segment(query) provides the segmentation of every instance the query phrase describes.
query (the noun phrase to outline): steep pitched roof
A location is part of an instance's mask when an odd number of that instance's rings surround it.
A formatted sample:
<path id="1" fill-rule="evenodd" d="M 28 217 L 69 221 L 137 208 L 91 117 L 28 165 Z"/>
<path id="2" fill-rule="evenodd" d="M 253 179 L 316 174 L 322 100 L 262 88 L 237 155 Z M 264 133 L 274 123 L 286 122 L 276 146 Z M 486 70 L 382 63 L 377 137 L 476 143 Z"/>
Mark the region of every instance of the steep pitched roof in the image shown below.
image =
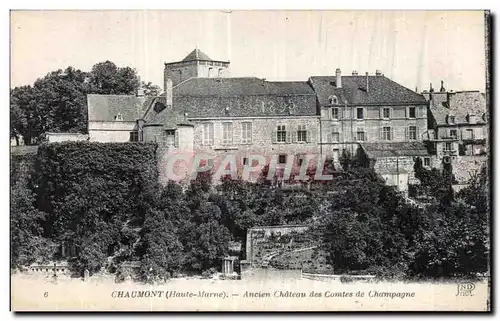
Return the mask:
<path id="1" fill-rule="evenodd" d="M 383 143 L 366 143 L 360 144 L 368 158 L 374 159 L 381 157 L 411 156 L 427 156 L 429 155 L 428 151 L 423 142 L 414 141 L 416 142 L 405 142 Z"/>
<path id="2" fill-rule="evenodd" d="M 197 48 L 190 53 L 182 60 L 183 62 L 192 61 L 202 60 L 203 61 L 212 61 L 212 59 L 207 55 Z"/>
<path id="3" fill-rule="evenodd" d="M 168 129 L 172 129 L 176 128 L 180 124 L 187 124 L 188 122 L 184 116 L 179 112 L 167 106 L 166 97 L 163 96 L 156 97 L 152 102 L 152 108 L 154 109 L 144 116 L 145 125 L 163 125 L 164 128 Z"/>
<path id="4" fill-rule="evenodd" d="M 334 95 L 339 99 L 339 103 L 343 104 L 346 100 L 348 105 L 374 105 L 407 104 L 426 104 L 425 98 L 421 95 L 399 84 L 384 76 L 341 76 L 342 88 L 336 88 L 336 76 L 312 76 L 309 80 L 318 97 L 318 101 L 320 105 L 328 105 L 330 96 Z M 368 88 L 367 85 L 367 78 L 368 80 Z"/>
<path id="5" fill-rule="evenodd" d="M 464 91 L 460 92 L 454 92 L 435 94 L 431 94 L 430 106 L 430 110 L 435 120 L 437 125 L 447 125 L 447 118 L 449 115 L 455 117 L 455 124 L 468 123 L 468 115 L 475 115 L 477 118 L 477 123 L 487 123 L 483 120 L 482 116 L 487 112 L 486 101 L 483 95 L 478 91 Z"/>
<path id="6" fill-rule="evenodd" d="M 262 79 L 254 77 L 244 77 L 238 78 L 192 78 L 180 84 L 174 88 L 174 95 L 187 96 L 219 96 L 228 97 L 258 95 L 315 95 L 313 89 L 305 82 L 272 82 Z"/>
<path id="7" fill-rule="evenodd" d="M 247 77 L 245 78 L 192 78 L 173 88 L 173 108 L 183 114 L 187 113 L 189 118 L 198 117 L 218 117 L 229 116 L 233 117 L 252 116 L 316 116 L 316 95 L 307 82 L 270 82 L 257 78 Z"/>
<path id="8" fill-rule="evenodd" d="M 121 115 L 123 121 L 135 121 L 143 116 L 144 113 L 151 103 L 154 97 L 146 97 L 142 96 L 138 97 L 134 95 L 106 95 L 91 94 L 87 95 L 88 117 L 88 121 L 115 121 L 115 117 L 119 114 Z"/>

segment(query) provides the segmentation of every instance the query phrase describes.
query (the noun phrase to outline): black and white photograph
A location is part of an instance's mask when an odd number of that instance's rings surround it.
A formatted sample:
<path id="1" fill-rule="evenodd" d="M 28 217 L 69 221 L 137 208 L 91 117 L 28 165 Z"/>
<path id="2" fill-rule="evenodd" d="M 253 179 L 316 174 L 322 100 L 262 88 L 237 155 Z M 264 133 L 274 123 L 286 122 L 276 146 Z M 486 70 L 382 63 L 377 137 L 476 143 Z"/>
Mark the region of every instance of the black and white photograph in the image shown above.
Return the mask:
<path id="1" fill-rule="evenodd" d="M 185 311 L 317 311 L 340 312 L 379 311 L 491 312 L 492 119 L 491 68 L 491 12 L 486 10 L 10 10 L 10 307 L 11 311 Z"/>

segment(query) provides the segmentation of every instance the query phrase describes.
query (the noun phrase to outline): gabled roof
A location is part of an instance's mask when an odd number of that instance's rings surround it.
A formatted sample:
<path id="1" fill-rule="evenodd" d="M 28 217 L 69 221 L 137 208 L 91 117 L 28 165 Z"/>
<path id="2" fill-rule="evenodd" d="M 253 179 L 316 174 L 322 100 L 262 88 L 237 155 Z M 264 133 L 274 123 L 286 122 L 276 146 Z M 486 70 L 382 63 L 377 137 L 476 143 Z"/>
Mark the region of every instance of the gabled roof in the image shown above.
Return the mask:
<path id="1" fill-rule="evenodd" d="M 383 143 L 365 143 L 361 144 L 361 146 L 365 152 L 368 158 L 373 159 L 384 157 L 409 156 L 428 156 L 429 154 L 427 149 L 423 142 L 416 141 L 414 142 L 405 142 Z"/>
<path id="2" fill-rule="evenodd" d="M 135 121 L 143 116 L 144 113 L 151 103 L 154 97 L 150 97 L 130 95 L 108 95 L 88 94 L 87 96 L 88 116 L 88 121 L 115 121 L 115 117 L 119 114 L 121 115 L 123 121 Z"/>
<path id="3" fill-rule="evenodd" d="M 486 123 L 481 117 L 487 112 L 486 101 L 484 97 L 479 91 L 464 91 L 460 92 L 452 92 L 435 94 L 431 94 L 430 106 L 430 110 L 435 120 L 437 125 L 447 125 L 447 116 L 455 116 L 455 124 L 468 123 L 468 115 L 475 115 L 477 118 L 477 123 Z"/>
<path id="4" fill-rule="evenodd" d="M 199 61 L 197 60 L 206 61 L 212 61 L 212 59 L 207 55 L 197 48 L 190 53 L 182 60 L 183 62 L 192 61 Z"/>
<path id="5" fill-rule="evenodd" d="M 309 78 L 313 88 L 317 92 L 319 105 L 329 105 L 329 96 L 336 96 L 339 100 L 339 104 L 343 104 L 346 100 L 348 105 L 370 105 L 427 104 L 424 96 L 399 84 L 384 76 L 341 76 L 342 88 L 336 88 L 336 76 L 313 76 Z M 367 78 L 368 80 L 368 88 L 367 85 Z"/>
<path id="6" fill-rule="evenodd" d="M 258 78 L 246 77 L 244 78 L 192 78 L 180 84 L 173 88 L 173 109 L 178 111 L 182 114 L 187 113 L 189 118 L 198 117 L 214 117 L 271 116 L 316 116 L 316 95 L 307 82 L 269 82 Z"/>

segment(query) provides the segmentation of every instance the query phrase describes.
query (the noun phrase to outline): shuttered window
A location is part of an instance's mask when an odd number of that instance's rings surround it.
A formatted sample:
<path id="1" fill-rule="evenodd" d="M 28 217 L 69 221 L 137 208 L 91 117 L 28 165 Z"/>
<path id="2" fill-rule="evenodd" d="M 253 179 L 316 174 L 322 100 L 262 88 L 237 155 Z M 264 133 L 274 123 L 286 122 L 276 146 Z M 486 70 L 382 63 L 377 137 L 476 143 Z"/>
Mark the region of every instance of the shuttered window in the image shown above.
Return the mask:
<path id="1" fill-rule="evenodd" d="M 416 140 L 417 138 L 417 127 L 415 126 L 409 126 L 408 133 L 408 139 L 411 140 Z"/>
<path id="2" fill-rule="evenodd" d="M 392 140 L 392 128 L 390 127 L 383 127 L 381 130 L 381 139 L 384 140 L 388 141 Z"/>
<path id="3" fill-rule="evenodd" d="M 356 108 L 356 119 L 364 119 L 364 108 Z"/>
<path id="4" fill-rule="evenodd" d="M 168 146 L 174 146 L 176 145 L 175 134 L 175 130 L 165 130 L 164 135 L 165 141 Z"/>
<path id="5" fill-rule="evenodd" d="M 335 107 L 333 108 L 331 108 L 331 119 L 336 120 L 340 119 L 339 118 L 339 108 Z"/>
<path id="6" fill-rule="evenodd" d="M 304 125 L 298 125 L 297 136 L 297 142 L 307 142 L 307 133 L 306 126 Z"/>
<path id="7" fill-rule="evenodd" d="M 222 144 L 225 145 L 232 145 L 233 141 L 233 136 L 232 123 L 226 122 L 228 123 L 223 123 L 223 135 Z"/>
<path id="8" fill-rule="evenodd" d="M 383 109 L 383 113 L 382 118 L 386 119 L 390 119 L 391 113 L 391 109 L 386 107 L 384 108 Z"/>
<path id="9" fill-rule="evenodd" d="M 202 128 L 203 128 L 202 144 L 205 145 L 213 145 L 214 143 L 214 124 L 212 123 L 205 123 Z"/>
<path id="10" fill-rule="evenodd" d="M 365 141 L 366 139 L 366 133 L 363 128 L 357 128 L 356 135 L 356 140 L 359 141 Z"/>
<path id="11" fill-rule="evenodd" d="M 244 144 L 251 144 L 252 142 L 252 123 L 250 122 L 245 122 L 243 123 L 242 124 L 241 139 L 241 143 Z"/>
<path id="12" fill-rule="evenodd" d="M 416 118 L 416 107 L 409 107 L 408 112 L 409 110 L 409 116 L 407 117 L 412 118 Z"/>

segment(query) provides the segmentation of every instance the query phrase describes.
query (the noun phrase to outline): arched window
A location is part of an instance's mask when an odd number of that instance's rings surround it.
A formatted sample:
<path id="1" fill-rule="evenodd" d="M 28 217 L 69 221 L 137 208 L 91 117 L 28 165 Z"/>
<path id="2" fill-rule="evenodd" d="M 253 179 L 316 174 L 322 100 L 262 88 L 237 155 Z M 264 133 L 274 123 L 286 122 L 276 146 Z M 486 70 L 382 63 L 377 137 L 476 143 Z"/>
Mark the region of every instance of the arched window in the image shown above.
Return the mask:
<path id="1" fill-rule="evenodd" d="M 330 96 L 329 99 L 329 103 L 330 105 L 334 105 L 338 104 L 338 99 L 337 97 L 333 95 L 334 96 Z"/>

